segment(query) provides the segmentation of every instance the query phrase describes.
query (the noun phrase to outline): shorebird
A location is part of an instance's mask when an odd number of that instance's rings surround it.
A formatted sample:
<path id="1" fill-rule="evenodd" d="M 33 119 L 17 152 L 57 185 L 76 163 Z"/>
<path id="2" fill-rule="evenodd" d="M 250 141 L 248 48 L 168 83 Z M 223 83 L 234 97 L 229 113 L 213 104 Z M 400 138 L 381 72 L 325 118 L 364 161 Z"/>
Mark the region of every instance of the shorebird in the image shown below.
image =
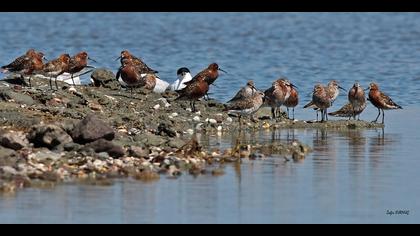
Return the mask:
<path id="1" fill-rule="evenodd" d="M 177 91 L 180 95 L 179 97 L 174 100 L 190 100 L 190 102 L 191 108 L 193 112 L 196 112 L 195 103 L 196 101 L 206 95 L 209 89 L 209 77 L 205 76 L 197 76 L 196 78 L 188 82 L 184 83 L 186 86 L 184 89 Z"/>
<path id="2" fill-rule="evenodd" d="M 152 69 L 144 63 L 141 59 L 134 56 L 127 50 L 123 50 L 125 51 L 122 51 L 120 57 L 117 58 L 117 60 L 120 60 L 121 64 L 122 65 L 123 65 L 123 61 L 126 59 L 132 60 L 134 65 L 138 68 L 141 73 L 142 76 L 145 76 L 145 74 L 149 74 L 150 73 L 155 74 L 159 72 L 157 71 Z"/>
<path id="3" fill-rule="evenodd" d="M 217 63 L 212 63 L 205 69 L 196 75 L 192 78 L 192 81 L 196 80 L 200 78 L 205 77 L 208 84 L 208 85 L 212 85 L 215 82 L 219 75 L 219 72 L 217 71 L 223 71 L 221 72 L 227 73 L 227 72 L 221 69 Z M 206 94 L 208 99 L 208 95 L 206 91 Z M 184 84 L 186 84 L 185 82 Z"/>
<path id="4" fill-rule="evenodd" d="M 311 102 L 304 106 L 304 108 L 311 106 L 311 104 L 315 105 L 316 107 L 320 109 L 322 117 L 321 122 L 323 122 L 325 118 L 326 120 L 327 118 L 327 110 L 332 104 L 332 100 L 327 91 L 325 87 L 324 87 L 320 84 L 318 84 L 314 86 L 314 88 L 312 98 L 312 102 Z"/>
<path id="5" fill-rule="evenodd" d="M 365 103 L 359 106 L 355 107 L 354 106 L 352 103 L 348 103 L 346 104 L 338 110 L 334 112 L 329 113 L 327 114 L 331 116 L 342 117 L 348 117 L 349 119 L 349 120 L 353 117 L 356 121 L 356 116 L 360 115 L 364 110 L 366 108 L 367 104 Z"/>
<path id="6" fill-rule="evenodd" d="M 53 60 L 45 64 L 40 72 L 40 73 L 49 77 L 50 79 L 50 88 L 53 89 L 52 86 L 52 78 L 55 78 L 55 85 L 58 90 L 57 79 L 57 77 L 67 71 L 69 66 L 70 60 L 70 55 L 68 54 L 63 54 L 58 58 Z"/>
<path id="7" fill-rule="evenodd" d="M 240 89 L 232 99 L 227 102 L 228 103 L 230 103 L 242 100 L 249 97 L 253 96 L 257 91 L 257 90 L 253 81 L 251 80 L 249 80 L 246 85 L 246 86 Z"/>
<path id="8" fill-rule="evenodd" d="M 272 87 L 271 87 L 264 92 L 265 96 L 265 103 L 269 106 L 271 107 L 272 117 L 274 120 L 276 117 L 276 108 L 277 110 L 278 108 L 277 113 L 281 112 L 280 108 L 290 96 L 290 88 L 289 84 L 290 84 L 287 79 L 283 77 L 279 79 L 272 83 Z"/>
<path id="9" fill-rule="evenodd" d="M 73 83 L 73 85 L 75 85 L 74 78 L 74 74 L 75 74 L 81 71 L 85 68 L 95 68 L 93 67 L 88 65 L 88 60 L 90 60 L 94 62 L 97 62 L 88 56 L 87 52 L 83 51 L 70 58 L 69 64 L 67 72 L 71 74 L 71 78 Z"/>
<path id="10" fill-rule="evenodd" d="M 244 116 L 251 116 L 251 120 L 255 122 L 253 115 L 256 111 L 257 112 L 262 105 L 264 101 L 265 94 L 263 92 L 259 91 L 254 91 L 253 95 L 240 99 L 234 101 L 227 105 L 227 106 L 224 110 L 224 111 L 228 111 L 230 113 L 235 113 L 239 115 L 239 123 L 241 126 L 241 117 Z"/>
<path id="11" fill-rule="evenodd" d="M 360 115 L 366 107 L 366 99 L 364 90 L 357 81 L 349 91 L 348 96 L 348 97 L 349 102 L 351 103 L 354 111 L 353 113 L 354 115 L 354 119 L 356 119 L 356 115 L 359 115 L 358 120 L 360 120 Z"/>
<path id="12" fill-rule="evenodd" d="M 33 49 L 30 49 L 23 55 L 17 58 L 11 63 L 7 65 L 1 67 L 3 73 L 12 72 L 20 75 L 20 76 L 24 83 L 24 75 L 29 76 L 29 85 L 31 88 L 31 77 L 34 70 L 41 70 L 43 66 L 43 59 L 45 58 L 43 53 L 42 52 L 38 52 Z"/>
<path id="13" fill-rule="evenodd" d="M 287 110 L 287 114 L 289 119 L 290 119 L 289 110 L 289 108 L 292 108 L 293 116 L 293 120 L 295 119 L 294 110 L 295 108 L 298 104 L 299 100 L 298 93 L 295 87 L 290 85 L 290 96 L 285 100 L 284 105 L 286 106 Z"/>
<path id="14" fill-rule="evenodd" d="M 187 86 L 184 83 L 188 82 L 192 80 L 192 77 L 189 69 L 185 67 L 184 67 L 177 69 L 177 75 L 178 79 L 173 83 L 170 86 L 170 90 L 173 91 L 181 90 Z"/>
<path id="15" fill-rule="evenodd" d="M 327 94 L 331 101 L 331 106 L 337 98 L 339 94 L 339 89 L 346 91 L 346 90 L 337 84 L 339 83 L 335 80 L 333 80 L 329 82 L 326 87 L 324 87 L 325 90 Z M 313 101 L 310 101 L 309 103 L 304 106 L 304 108 L 313 108 L 316 112 L 317 120 L 318 122 L 318 113 L 321 109 L 315 105 Z M 328 118 L 325 113 L 325 115 L 327 120 L 328 120 Z"/>
<path id="16" fill-rule="evenodd" d="M 398 109 L 402 109 L 403 108 L 394 102 L 393 102 L 391 98 L 379 90 L 379 86 L 375 83 L 371 83 L 368 89 L 365 90 L 369 90 L 369 96 L 368 100 L 378 109 L 378 115 L 374 121 L 372 122 L 377 122 L 382 110 L 382 124 L 384 124 L 384 110 Z"/>
<path id="17" fill-rule="evenodd" d="M 119 69 L 116 75 L 117 80 L 121 75 L 122 80 L 127 84 L 127 85 L 130 89 L 131 97 L 133 97 L 133 87 L 141 86 L 145 86 L 149 89 L 154 87 L 156 82 L 155 83 L 154 77 L 142 77 L 138 69 L 134 64 L 132 60 L 124 60 L 122 65 Z"/>

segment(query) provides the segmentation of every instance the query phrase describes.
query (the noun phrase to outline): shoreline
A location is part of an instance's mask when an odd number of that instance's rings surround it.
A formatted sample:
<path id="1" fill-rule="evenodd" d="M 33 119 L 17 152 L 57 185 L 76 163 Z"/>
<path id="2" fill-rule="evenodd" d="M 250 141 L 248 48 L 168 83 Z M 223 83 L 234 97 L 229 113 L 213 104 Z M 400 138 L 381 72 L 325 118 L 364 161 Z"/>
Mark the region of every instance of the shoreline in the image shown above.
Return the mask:
<path id="1" fill-rule="evenodd" d="M 0 80 L 0 142 L 0 193 L 13 193 L 22 188 L 31 187 L 53 186 L 58 183 L 69 182 L 87 182 L 93 184 L 111 184 L 113 178 L 132 178 L 142 181 L 153 181 L 159 179 L 162 174 L 173 179 L 184 173 L 195 175 L 203 174 L 222 175 L 224 163 L 237 162 L 244 158 L 254 159 L 263 158 L 271 154 L 280 154 L 295 161 L 302 161 L 311 150 L 308 146 L 297 140 L 290 143 L 281 143 L 252 145 L 238 142 L 232 147 L 225 150 L 211 150 L 202 147 L 194 137 L 196 132 L 202 135 L 229 135 L 239 131 L 243 132 L 259 130 L 290 129 L 359 129 L 382 128 L 383 124 L 375 124 L 370 122 L 341 120 L 322 123 L 312 123 L 305 121 L 293 121 L 283 118 L 277 121 L 267 119 L 267 114 L 264 108 L 257 113 L 258 121 L 253 123 L 248 117 L 240 128 L 237 119 L 223 112 L 224 105 L 214 100 L 196 102 L 198 113 L 192 113 L 189 109 L 189 103 L 174 101 L 178 94 L 171 92 L 157 94 L 141 89 L 136 89 L 135 98 L 130 98 L 130 92 L 121 88 L 112 73 L 96 73 L 105 76 L 94 79 L 102 82 L 100 87 L 86 85 L 74 87 L 58 81 L 61 90 L 51 92 L 47 80 L 34 77 L 32 80 L 33 88 L 23 88 L 12 79 Z"/>

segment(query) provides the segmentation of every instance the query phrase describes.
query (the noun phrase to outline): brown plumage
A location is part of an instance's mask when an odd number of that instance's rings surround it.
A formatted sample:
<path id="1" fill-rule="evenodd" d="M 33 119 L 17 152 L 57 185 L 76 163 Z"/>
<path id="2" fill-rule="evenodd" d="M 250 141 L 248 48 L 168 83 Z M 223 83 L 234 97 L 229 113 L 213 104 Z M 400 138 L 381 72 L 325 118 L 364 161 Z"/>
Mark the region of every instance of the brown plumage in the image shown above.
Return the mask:
<path id="1" fill-rule="evenodd" d="M 296 89 L 295 88 L 291 86 L 290 89 L 290 95 L 286 100 L 284 104 L 287 108 L 288 119 L 289 118 L 290 120 L 289 112 L 289 108 L 292 108 L 293 115 L 293 119 L 295 119 L 294 112 L 294 108 L 298 105 L 299 101 L 298 93 Z"/>
<path id="2" fill-rule="evenodd" d="M 89 57 L 87 52 L 83 51 L 71 57 L 69 64 L 68 69 L 66 72 L 71 74 L 71 78 L 73 82 L 73 85 L 75 85 L 74 78 L 74 74 L 75 74 L 82 71 L 83 69 L 88 68 L 93 68 L 90 66 L 88 66 L 88 60 L 90 60 L 95 61 L 90 58 Z"/>
<path id="3" fill-rule="evenodd" d="M 369 100 L 378 110 L 378 115 L 374 121 L 372 122 L 377 122 L 382 110 L 382 125 L 384 122 L 384 110 L 398 109 L 402 109 L 403 108 L 394 102 L 393 102 L 391 98 L 379 90 L 379 86 L 375 83 L 371 83 L 369 87 L 370 91 L 369 92 Z"/>
<path id="4" fill-rule="evenodd" d="M 122 80 L 130 87 L 131 92 L 131 96 L 133 96 L 133 87 L 145 87 L 146 89 L 153 90 L 156 84 L 156 77 L 152 74 L 148 74 L 145 76 L 141 76 L 141 73 L 139 69 L 134 63 L 132 60 L 124 60 L 122 65 L 119 69 L 116 76 L 117 80 L 121 75 Z"/>
<path id="5" fill-rule="evenodd" d="M 224 110 L 224 111 L 228 111 L 230 113 L 235 113 L 239 115 L 239 122 L 241 125 L 241 117 L 243 116 L 247 116 L 251 115 L 252 120 L 255 121 L 253 114 L 257 112 L 261 106 L 262 106 L 265 94 L 263 92 L 259 91 L 255 91 L 252 95 L 242 99 L 238 100 L 235 101 L 227 105 L 227 106 Z"/>
<path id="6" fill-rule="evenodd" d="M 204 78 L 207 82 L 210 85 L 214 83 L 217 79 L 219 75 L 219 70 L 225 72 L 226 74 L 226 71 L 222 70 L 217 63 L 212 63 L 205 69 L 200 72 L 191 79 L 191 81 L 184 83 L 185 85 L 201 78 Z M 208 95 L 206 91 L 206 94 L 208 99 Z"/>
<path id="7" fill-rule="evenodd" d="M 328 120 L 327 115 L 327 109 L 332 105 L 331 100 L 332 100 L 328 93 L 327 94 L 326 88 L 321 85 L 322 84 L 318 84 L 314 86 L 314 87 L 312 99 L 312 104 L 319 108 L 321 111 L 321 115 L 322 117 L 321 122 L 322 122 L 325 120 L 323 119 Z M 309 104 L 307 104 L 304 108 L 310 107 L 309 106 Z"/>
<path id="8" fill-rule="evenodd" d="M 227 102 L 227 103 L 231 103 L 233 102 L 242 100 L 249 97 L 253 96 L 256 91 L 257 93 L 257 90 L 253 81 L 251 80 L 247 82 L 246 86 L 240 89 L 232 99 Z"/>
<path id="9" fill-rule="evenodd" d="M 16 59 L 11 63 L 9 65 L 3 66 L 1 68 L 4 73 L 7 72 L 11 72 L 19 74 L 22 80 L 24 81 L 24 75 L 29 76 L 29 85 L 31 88 L 31 77 L 34 71 L 43 69 L 43 61 L 44 55 L 42 52 L 38 52 L 33 49 L 29 49 L 25 54 L 21 56 Z"/>
<path id="10" fill-rule="evenodd" d="M 196 101 L 206 95 L 209 89 L 209 85 L 208 78 L 209 77 L 201 76 L 184 84 L 186 85 L 186 87 L 178 92 L 181 95 L 175 100 L 190 100 L 190 104 L 193 112 L 195 112 L 196 111 L 195 104 Z"/>
<path id="11" fill-rule="evenodd" d="M 139 58 L 136 57 L 132 55 L 129 51 L 125 50 L 121 52 L 120 61 L 121 59 L 121 64 L 122 66 L 123 62 L 125 59 L 132 60 L 134 65 L 137 67 L 141 75 L 142 74 L 147 74 L 151 73 L 154 74 L 159 72 L 157 71 L 152 69 Z"/>
<path id="12" fill-rule="evenodd" d="M 276 109 L 280 110 L 277 113 L 282 111 L 279 108 L 283 105 L 290 95 L 290 89 L 288 80 L 285 78 L 281 78 L 272 83 L 272 87 L 271 87 L 264 92 L 265 96 L 265 104 L 266 104 L 271 107 L 272 117 L 274 120 L 276 117 L 276 113 Z"/>
<path id="13" fill-rule="evenodd" d="M 52 90 L 52 78 L 55 78 L 55 85 L 58 90 L 57 79 L 57 77 L 65 72 L 69 70 L 70 57 L 69 54 L 63 54 L 58 58 L 53 60 L 45 64 L 40 72 L 42 74 L 46 76 L 50 77 L 50 87 Z"/>
<path id="14" fill-rule="evenodd" d="M 360 85 L 357 81 L 349 91 L 348 96 L 349 103 L 353 106 L 351 106 L 354 110 L 353 114 L 355 114 L 354 117 L 354 119 L 356 119 L 355 115 L 359 115 L 359 119 L 360 121 L 360 117 L 361 111 L 362 113 L 366 106 L 366 99 L 364 90 Z"/>
<path id="15" fill-rule="evenodd" d="M 350 103 L 348 103 L 346 104 L 338 110 L 334 112 L 329 113 L 327 114 L 331 116 L 342 117 L 349 117 L 350 120 L 353 117 L 356 121 L 356 116 L 360 115 L 364 110 L 366 107 L 366 103 L 363 105 L 355 107 Z"/>

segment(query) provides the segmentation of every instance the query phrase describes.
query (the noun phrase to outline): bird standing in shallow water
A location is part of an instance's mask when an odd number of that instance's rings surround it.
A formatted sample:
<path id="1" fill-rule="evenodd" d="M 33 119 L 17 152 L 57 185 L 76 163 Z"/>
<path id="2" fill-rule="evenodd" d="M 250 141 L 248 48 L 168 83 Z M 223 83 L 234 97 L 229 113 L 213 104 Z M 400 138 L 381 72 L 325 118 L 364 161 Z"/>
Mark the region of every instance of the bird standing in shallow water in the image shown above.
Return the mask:
<path id="1" fill-rule="evenodd" d="M 240 89 L 232 99 L 227 102 L 227 103 L 231 103 L 240 100 L 242 100 L 249 97 L 253 96 L 257 91 L 257 90 L 253 81 L 251 80 L 249 80 L 246 85 L 246 86 Z"/>
<path id="2" fill-rule="evenodd" d="M 382 124 L 384 124 L 384 110 L 398 109 L 402 109 L 403 108 L 394 102 L 393 102 L 391 98 L 379 90 L 379 86 L 375 83 L 371 83 L 368 89 L 370 90 L 369 93 L 369 99 L 368 99 L 378 110 L 378 115 L 374 121 L 372 122 L 377 122 L 382 110 Z"/>
<path id="3" fill-rule="evenodd" d="M 314 86 L 312 101 L 303 108 L 305 108 L 310 107 L 307 105 L 313 104 L 318 108 L 321 110 L 321 115 L 322 117 L 321 122 L 324 122 L 324 120 L 328 119 L 326 118 L 327 114 L 327 109 L 332 105 L 331 100 L 332 100 L 328 93 L 327 94 L 326 88 L 321 85 L 322 84 L 318 84 Z"/>
<path id="4" fill-rule="evenodd" d="M 261 91 L 257 91 L 252 94 L 254 95 L 242 99 L 233 101 L 232 103 L 228 104 L 224 111 L 228 111 L 230 113 L 235 113 L 239 115 L 239 123 L 241 126 L 241 117 L 243 116 L 247 116 L 251 115 L 251 120 L 255 122 L 253 115 L 256 111 L 257 112 L 262 105 L 264 101 L 265 94 Z"/>
<path id="5" fill-rule="evenodd" d="M 289 86 L 290 82 L 285 78 L 281 78 L 272 83 L 272 87 L 271 87 L 264 92 L 265 94 L 265 104 L 266 104 L 271 107 L 272 117 L 274 120 L 276 117 L 276 113 L 281 113 L 280 106 L 284 105 L 285 101 L 289 98 L 290 94 L 290 88 Z"/>
<path id="6" fill-rule="evenodd" d="M 293 118 L 292 118 L 294 121 L 295 117 L 294 112 L 294 108 L 298 105 L 299 101 L 299 96 L 297 90 L 293 85 L 289 83 L 290 89 L 290 95 L 286 100 L 284 104 L 286 106 L 287 110 L 287 114 L 289 119 L 290 119 L 289 110 L 289 108 L 292 108 Z"/>

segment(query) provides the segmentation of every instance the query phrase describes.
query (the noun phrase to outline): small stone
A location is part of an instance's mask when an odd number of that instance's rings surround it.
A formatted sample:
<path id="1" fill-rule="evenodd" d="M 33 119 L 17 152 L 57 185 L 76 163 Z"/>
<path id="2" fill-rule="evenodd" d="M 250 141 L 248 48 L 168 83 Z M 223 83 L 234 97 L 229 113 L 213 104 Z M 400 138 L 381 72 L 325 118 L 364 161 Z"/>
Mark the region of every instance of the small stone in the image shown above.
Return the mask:
<path id="1" fill-rule="evenodd" d="M 178 115 L 178 113 L 172 113 L 171 116 L 173 117 L 177 117 Z"/>
<path id="2" fill-rule="evenodd" d="M 72 137 L 76 143 L 84 144 L 92 142 L 101 139 L 105 139 L 110 141 L 114 139 L 115 135 L 115 131 L 107 124 L 103 121 L 99 119 L 94 115 L 90 114 L 87 117 L 77 124 L 72 132 Z"/>
<path id="3" fill-rule="evenodd" d="M 186 108 L 187 113 L 188 112 L 192 112 L 192 109 L 190 108 Z"/>
<path id="4" fill-rule="evenodd" d="M 65 144 L 73 142 L 72 138 L 61 128 L 55 125 L 37 125 L 32 128 L 27 137 L 30 142 L 34 143 L 34 147 L 46 147 L 50 149 L 55 149 L 63 147 Z"/>
<path id="5" fill-rule="evenodd" d="M 104 139 L 100 139 L 96 141 L 88 144 L 84 147 L 88 148 L 92 148 L 96 153 L 105 152 L 107 152 L 109 155 L 110 156 L 114 158 L 118 158 L 123 156 L 125 155 L 125 151 L 122 147 L 117 145 L 110 141 Z"/>
<path id="6" fill-rule="evenodd" d="M 217 120 L 215 119 L 209 119 L 208 123 L 209 122 L 211 124 L 217 124 Z"/>
<path id="7" fill-rule="evenodd" d="M 195 116 L 193 119 L 193 121 L 198 122 L 200 121 L 200 117 L 199 116 Z"/>
<path id="8" fill-rule="evenodd" d="M 223 127 L 222 126 L 218 126 L 217 129 L 217 131 L 222 131 L 223 129 Z"/>
<path id="9" fill-rule="evenodd" d="M 149 157 L 149 150 L 148 150 L 144 148 L 135 146 L 131 146 L 128 151 L 129 155 L 133 157 L 139 158 L 143 158 L 148 159 Z"/>
<path id="10" fill-rule="evenodd" d="M 180 149 L 182 147 L 187 143 L 182 140 L 177 138 L 175 139 L 174 139 L 170 141 L 169 140 L 168 146 L 169 144 L 169 147 Z"/>
<path id="11" fill-rule="evenodd" d="M 232 123 L 233 121 L 234 120 L 230 117 L 229 117 L 225 120 L 229 123 Z"/>
<path id="12" fill-rule="evenodd" d="M 9 148 L 15 150 L 19 150 L 25 147 L 29 146 L 29 142 L 23 132 L 8 132 L 6 133 L 0 134 L 0 144 L 4 147 Z"/>
<path id="13" fill-rule="evenodd" d="M 187 134 L 193 135 L 194 134 L 194 130 L 193 129 L 189 129 L 185 132 L 187 132 Z"/>
<path id="14" fill-rule="evenodd" d="M 158 110 L 160 107 L 159 103 L 158 105 L 157 103 L 153 108 L 154 110 Z"/>

